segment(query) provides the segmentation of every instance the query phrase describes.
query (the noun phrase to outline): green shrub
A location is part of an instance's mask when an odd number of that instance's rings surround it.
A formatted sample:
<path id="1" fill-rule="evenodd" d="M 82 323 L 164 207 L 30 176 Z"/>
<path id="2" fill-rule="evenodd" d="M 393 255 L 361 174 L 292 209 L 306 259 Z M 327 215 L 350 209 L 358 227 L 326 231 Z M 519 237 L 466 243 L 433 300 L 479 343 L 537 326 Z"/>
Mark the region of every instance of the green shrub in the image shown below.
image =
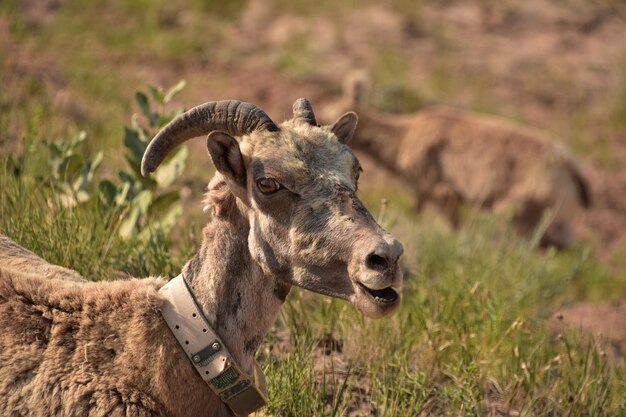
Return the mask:
<path id="1" fill-rule="evenodd" d="M 120 235 L 125 238 L 137 235 L 144 239 L 148 238 L 151 230 L 160 229 L 167 235 L 171 229 L 181 218 L 182 208 L 179 203 L 180 197 L 179 190 L 170 188 L 183 172 L 188 154 L 187 147 L 181 146 L 162 162 L 158 170 L 150 177 L 146 178 L 141 175 L 141 162 L 143 154 L 150 140 L 158 130 L 182 112 L 181 108 L 165 114 L 164 107 L 178 93 L 184 88 L 186 82 L 182 81 L 166 92 L 159 88 L 150 87 L 150 94 L 157 107 L 153 109 L 147 96 L 140 92 L 136 93 L 135 98 L 148 124 L 147 126 L 141 125 L 136 114 L 132 117 L 131 126 L 125 128 L 124 144 L 125 148 L 125 157 L 129 170 L 123 170 L 118 173 L 118 182 L 104 180 L 99 183 L 100 194 L 105 205 L 112 208 L 124 208 L 124 217 L 119 228 Z"/>
<path id="2" fill-rule="evenodd" d="M 125 128 L 124 151 L 128 169 L 120 171 L 114 180 L 100 178 L 96 173 L 103 162 L 102 151 L 90 158 L 84 156 L 85 132 L 81 132 L 70 141 L 45 141 L 27 136 L 24 154 L 0 157 L 0 186 L 3 190 L 0 211 L 0 231 L 51 262 L 75 269 L 91 279 L 109 279 L 118 271 L 140 276 L 151 274 L 176 275 L 193 246 L 191 237 L 184 234 L 179 246 L 180 259 L 171 253 L 169 235 L 172 228 L 180 219 L 182 211 L 178 190 L 172 186 L 183 171 L 188 149 L 181 147 L 168 158 L 151 178 L 142 178 L 140 171 L 141 157 L 148 142 L 157 129 L 179 114 L 181 110 L 165 113 L 163 108 L 185 85 L 181 82 L 167 92 L 150 87 L 151 100 L 157 104 L 154 110 L 150 105 L 150 100 L 142 93 L 136 93 L 136 99 L 147 121 L 147 127 L 140 125 L 137 116 L 133 116 L 131 126 Z"/>

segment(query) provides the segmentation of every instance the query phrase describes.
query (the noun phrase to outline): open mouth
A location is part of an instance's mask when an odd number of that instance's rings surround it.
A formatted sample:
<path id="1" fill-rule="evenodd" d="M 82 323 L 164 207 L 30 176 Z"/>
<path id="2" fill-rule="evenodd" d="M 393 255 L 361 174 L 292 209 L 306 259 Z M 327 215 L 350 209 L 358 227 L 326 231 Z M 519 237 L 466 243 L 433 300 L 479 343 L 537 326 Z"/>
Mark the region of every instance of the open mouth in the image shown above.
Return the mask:
<path id="1" fill-rule="evenodd" d="M 378 290 L 371 289 L 360 283 L 357 283 L 365 292 L 373 298 L 375 302 L 382 304 L 393 304 L 398 300 L 399 296 L 397 292 L 391 287 L 386 288 Z"/>

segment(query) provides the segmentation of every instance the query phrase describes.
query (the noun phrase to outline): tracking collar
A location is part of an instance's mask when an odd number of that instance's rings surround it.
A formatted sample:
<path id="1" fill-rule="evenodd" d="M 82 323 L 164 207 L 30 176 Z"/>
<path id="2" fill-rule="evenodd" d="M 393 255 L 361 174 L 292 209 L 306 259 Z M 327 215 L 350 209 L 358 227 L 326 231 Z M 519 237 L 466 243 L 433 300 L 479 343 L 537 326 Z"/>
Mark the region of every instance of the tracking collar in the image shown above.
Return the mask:
<path id="1" fill-rule="evenodd" d="M 170 329 L 178 341 L 201 378 L 208 384 L 210 388 L 230 409 L 237 416 L 246 416 L 264 406 L 267 402 L 266 379 L 255 360 L 252 377 L 241 371 L 231 356 L 222 340 L 209 325 L 205 317 L 196 303 L 181 273 L 165 285 L 159 290 L 159 294 L 165 299 L 161 312 Z"/>

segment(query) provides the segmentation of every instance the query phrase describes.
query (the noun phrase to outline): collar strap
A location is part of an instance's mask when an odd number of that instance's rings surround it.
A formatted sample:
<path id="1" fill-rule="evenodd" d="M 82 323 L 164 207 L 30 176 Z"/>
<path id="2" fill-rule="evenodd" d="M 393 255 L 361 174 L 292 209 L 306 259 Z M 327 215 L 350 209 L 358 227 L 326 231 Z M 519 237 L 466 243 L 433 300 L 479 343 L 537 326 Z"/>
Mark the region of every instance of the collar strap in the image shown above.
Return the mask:
<path id="1" fill-rule="evenodd" d="M 246 416 L 264 406 L 267 402 L 267 395 L 265 378 L 259 366 L 255 361 L 252 378 L 243 372 L 235 363 L 222 340 L 209 325 L 205 317 L 197 305 L 181 274 L 170 281 L 159 290 L 159 294 L 165 299 L 161 312 L 170 329 L 178 341 L 201 378 L 207 383 L 210 388 L 232 411 L 236 416 Z"/>

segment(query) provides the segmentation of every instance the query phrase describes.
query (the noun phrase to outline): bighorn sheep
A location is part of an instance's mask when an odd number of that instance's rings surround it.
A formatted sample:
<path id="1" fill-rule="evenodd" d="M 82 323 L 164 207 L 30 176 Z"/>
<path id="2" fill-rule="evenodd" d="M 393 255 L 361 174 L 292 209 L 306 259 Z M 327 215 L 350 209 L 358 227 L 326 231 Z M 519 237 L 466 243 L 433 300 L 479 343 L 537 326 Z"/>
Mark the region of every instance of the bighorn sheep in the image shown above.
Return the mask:
<path id="1" fill-rule="evenodd" d="M 355 194 L 360 163 L 346 145 L 358 123 L 355 113 L 347 113 L 330 126 L 319 127 L 308 101 L 300 98 L 294 105 L 294 118 L 277 125 L 255 105 L 234 101 L 209 102 L 185 112 L 160 131 L 145 151 L 142 168 L 144 176 L 153 171 L 172 149 L 190 138 L 208 134 L 207 146 L 217 172 L 209 184 L 205 202 L 214 215 L 205 228 L 200 250 L 184 267 L 178 279 L 191 292 L 210 329 L 220 336 L 234 363 L 251 381 L 255 366 L 253 355 L 274 320 L 292 285 L 349 301 L 368 317 L 381 317 L 397 309 L 402 275 L 398 263 L 403 246 L 379 226 Z M 232 415 L 229 409 L 196 372 L 196 356 L 190 356 L 161 315 L 168 302 L 161 290 L 169 286 L 164 279 L 152 278 L 105 282 L 69 281 L 32 270 L 32 275 L 5 268 L 6 255 L 0 266 L 0 415 L 57 416 L 160 416 L 183 417 Z"/>
<path id="2" fill-rule="evenodd" d="M 554 142 L 545 134 L 537 130 L 519 126 L 504 119 L 443 106 L 430 106 L 412 115 L 393 115 L 377 113 L 362 106 L 366 83 L 361 73 L 349 78 L 344 88 L 344 98 L 327 109 L 323 115 L 335 114 L 342 108 L 353 108 L 359 113 L 359 124 L 351 144 L 355 150 L 364 152 L 391 171 L 401 176 L 414 193 L 416 209 L 421 210 L 426 203 L 433 203 L 449 218 L 453 225 L 458 226 L 462 202 L 501 213 L 510 213 L 519 232 L 529 233 L 536 229 L 548 211 L 552 217 L 542 239 L 542 243 L 559 247 L 567 246 L 571 242 L 570 223 L 577 210 L 590 206 L 590 195 L 587 183 L 575 158 L 565 147 Z"/>

